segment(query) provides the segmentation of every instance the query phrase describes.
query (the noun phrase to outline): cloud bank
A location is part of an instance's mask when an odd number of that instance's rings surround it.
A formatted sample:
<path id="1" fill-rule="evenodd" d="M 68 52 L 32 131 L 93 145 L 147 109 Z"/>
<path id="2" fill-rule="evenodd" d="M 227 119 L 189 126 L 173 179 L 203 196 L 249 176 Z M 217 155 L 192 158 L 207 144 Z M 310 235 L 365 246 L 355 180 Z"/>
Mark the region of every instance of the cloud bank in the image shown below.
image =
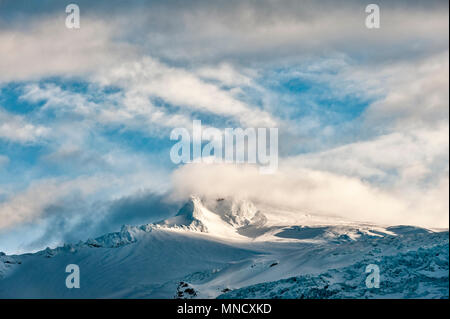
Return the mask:
<path id="1" fill-rule="evenodd" d="M 249 199 L 262 204 L 296 211 L 300 214 L 306 214 L 338 217 L 353 221 L 378 223 L 388 225 L 406 224 L 433 227 L 447 227 L 449 222 L 448 215 L 448 177 L 443 177 L 433 188 L 416 189 L 405 194 L 403 189 L 389 189 L 377 187 L 354 177 L 349 177 L 328 172 L 302 168 L 295 165 L 281 165 L 277 173 L 273 175 L 260 175 L 257 167 L 249 166 L 188 164 L 175 172 L 173 176 L 175 188 L 174 198 L 184 198 L 190 194 L 198 194 L 212 198 L 232 197 Z"/>

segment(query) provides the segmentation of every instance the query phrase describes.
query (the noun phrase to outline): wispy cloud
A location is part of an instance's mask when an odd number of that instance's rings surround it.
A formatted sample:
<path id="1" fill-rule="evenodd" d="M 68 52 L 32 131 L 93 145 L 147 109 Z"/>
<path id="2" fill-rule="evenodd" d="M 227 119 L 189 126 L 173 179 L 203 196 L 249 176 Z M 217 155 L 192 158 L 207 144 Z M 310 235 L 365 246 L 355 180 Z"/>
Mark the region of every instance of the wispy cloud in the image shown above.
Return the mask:
<path id="1" fill-rule="evenodd" d="M 26 191 L 14 195 L 6 201 L 0 204 L 0 228 L 12 227 L 13 225 L 31 221 L 43 214 L 45 208 L 54 203 L 58 200 L 74 191 L 77 191 L 85 195 L 92 193 L 98 186 L 99 180 L 95 178 L 80 178 L 70 181 L 47 180 L 32 184 Z"/>
<path id="2" fill-rule="evenodd" d="M 13 142 L 22 143 L 34 143 L 48 135 L 50 131 L 50 129 L 44 126 L 30 123 L 23 116 L 15 115 L 0 109 L 0 139 Z"/>

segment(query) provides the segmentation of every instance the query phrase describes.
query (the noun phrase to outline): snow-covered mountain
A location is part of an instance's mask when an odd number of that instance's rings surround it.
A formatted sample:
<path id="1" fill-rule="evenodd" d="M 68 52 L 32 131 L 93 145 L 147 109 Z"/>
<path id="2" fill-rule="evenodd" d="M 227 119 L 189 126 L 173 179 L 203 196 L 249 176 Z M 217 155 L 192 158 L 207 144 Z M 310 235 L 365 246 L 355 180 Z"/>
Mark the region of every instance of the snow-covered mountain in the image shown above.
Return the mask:
<path id="1" fill-rule="evenodd" d="M 448 230 L 433 230 L 409 226 L 386 227 L 311 215 L 270 207 L 261 207 L 249 201 L 225 198 L 208 199 L 192 196 L 175 216 L 157 223 L 138 226 L 123 226 L 120 232 L 107 234 L 95 239 L 29 254 L 7 256 L 0 253 L 0 298 L 268 298 L 377 298 L 449 298 L 449 267 Z M 65 282 L 68 275 L 65 271 L 67 264 L 77 264 L 80 269 L 80 288 L 67 289 Z M 368 264 L 376 264 L 380 270 L 380 288 L 367 288 L 365 281 L 368 275 L 365 271 Z"/>

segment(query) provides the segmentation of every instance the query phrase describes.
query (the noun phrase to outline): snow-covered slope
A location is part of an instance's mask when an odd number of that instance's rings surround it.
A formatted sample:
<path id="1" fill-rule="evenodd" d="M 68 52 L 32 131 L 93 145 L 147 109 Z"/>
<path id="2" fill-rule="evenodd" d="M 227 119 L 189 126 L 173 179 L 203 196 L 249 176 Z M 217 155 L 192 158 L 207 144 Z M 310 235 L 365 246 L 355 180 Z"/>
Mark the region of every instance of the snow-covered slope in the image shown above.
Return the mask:
<path id="1" fill-rule="evenodd" d="M 174 217 L 157 223 L 139 226 L 124 226 L 120 232 L 108 234 L 98 238 L 36 253 L 11 256 L 0 255 L 0 298 L 167 298 L 264 297 L 312 298 L 381 297 L 448 297 L 448 230 L 437 231 L 409 226 L 384 227 L 314 216 L 267 207 L 258 207 L 246 200 L 226 199 L 203 199 L 193 196 Z M 378 264 L 381 272 L 380 289 L 368 289 L 365 285 L 365 267 L 369 264 Z M 80 268 L 80 289 L 68 289 L 65 285 L 67 264 L 77 264 Z"/>
<path id="2" fill-rule="evenodd" d="M 318 298 L 322 299 L 329 298 L 406 298 L 449 298 L 449 287 L 448 268 L 449 254 L 448 243 L 427 248 L 421 248 L 403 253 L 378 257 L 368 256 L 352 265 L 336 269 L 331 269 L 318 275 L 304 275 L 280 280 L 273 282 L 262 283 L 238 289 L 223 294 L 218 297 L 222 299 L 237 298 L 300 298 L 305 299 Z M 365 282 L 367 277 L 365 270 L 368 264 L 375 264 L 379 266 L 381 272 L 379 288 L 367 289 Z"/>

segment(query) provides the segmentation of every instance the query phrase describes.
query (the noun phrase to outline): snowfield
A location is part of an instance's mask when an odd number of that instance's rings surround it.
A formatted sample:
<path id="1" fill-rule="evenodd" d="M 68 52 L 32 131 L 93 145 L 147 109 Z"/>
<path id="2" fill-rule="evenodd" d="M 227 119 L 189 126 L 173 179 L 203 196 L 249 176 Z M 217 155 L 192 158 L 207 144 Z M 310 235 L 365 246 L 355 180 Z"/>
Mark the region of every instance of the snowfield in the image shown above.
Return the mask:
<path id="1" fill-rule="evenodd" d="M 35 253 L 9 256 L 0 253 L 0 298 L 297 298 L 449 298 L 449 230 L 432 230 L 410 226 L 384 226 L 350 222 L 329 217 L 319 217 L 268 207 L 257 207 L 249 201 L 228 199 L 203 199 L 193 196 L 174 217 L 157 223 L 139 226 L 123 226 L 120 232 L 107 234 L 98 238 Z M 64 285 L 68 274 L 64 271 L 68 264 L 77 264 L 80 269 L 80 288 L 69 289 Z M 369 264 L 376 264 L 380 270 L 380 288 L 367 288 L 365 282 L 368 274 L 364 271 Z"/>
<path id="2" fill-rule="evenodd" d="M 259 284 L 234 290 L 219 296 L 220 299 L 241 298 L 263 298 L 271 299 L 275 298 L 306 299 L 343 298 L 448 298 L 449 285 L 448 270 L 449 253 L 448 244 L 444 244 L 425 249 L 421 248 L 417 250 L 379 258 L 366 258 L 350 266 L 337 269 L 332 269 L 318 275 L 306 275 L 284 279 L 273 282 Z M 380 281 L 380 287 L 376 289 L 367 289 L 365 285 L 366 275 L 364 271 L 368 264 L 378 264 L 382 273 Z"/>

